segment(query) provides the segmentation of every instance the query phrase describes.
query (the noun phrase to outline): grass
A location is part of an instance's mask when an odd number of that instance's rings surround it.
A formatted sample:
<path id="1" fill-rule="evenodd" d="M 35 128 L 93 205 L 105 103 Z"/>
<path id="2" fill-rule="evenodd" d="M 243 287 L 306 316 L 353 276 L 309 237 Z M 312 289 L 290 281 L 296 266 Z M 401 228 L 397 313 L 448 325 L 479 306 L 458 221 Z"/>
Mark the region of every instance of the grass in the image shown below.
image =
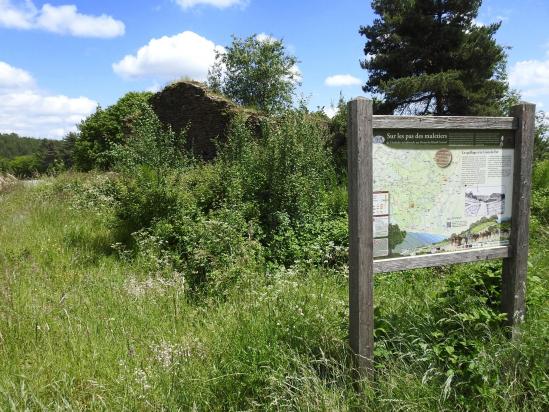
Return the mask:
<path id="1" fill-rule="evenodd" d="M 502 327 L 479 330 L 478 350 L 466 360 L 482 370 L 477 389 L 448 380 L 448 355 L 437 362 L 432 355 L 441 339 L 428 337 L 440 326 L 440 291 L 448 287 L 448 280 L 474 272 L 478 266 L 470 265 L 398 273 L 376 277 L 377 370 L 375 383 L 358 382 L 363 392 L 357 392 L 347 346 L 347 280 L 345 271 L 315 267 L 251 267 L 240 274 L 240 280 L 224 296 L 193 297 L 181 276 L 142 256 L 130 258 L 116 252 L 116 239 L 102 210 L 78 207 L 74 195 L 54 188 L 59 184 L 85 178 L 66 177 L 51 179 L 36 187 L 17 186 L 0 195 L 0 410 L 347 410 L 355 408 L 370 410 L 548 410 L 548 345 L 549 251 L 547 230 L 542 227 L 533 235 L 529 270 L 528 313 L 521 340 L 509 342 Z M 479 307 L 472 305 L 460 307 L 465 314 Z"/>

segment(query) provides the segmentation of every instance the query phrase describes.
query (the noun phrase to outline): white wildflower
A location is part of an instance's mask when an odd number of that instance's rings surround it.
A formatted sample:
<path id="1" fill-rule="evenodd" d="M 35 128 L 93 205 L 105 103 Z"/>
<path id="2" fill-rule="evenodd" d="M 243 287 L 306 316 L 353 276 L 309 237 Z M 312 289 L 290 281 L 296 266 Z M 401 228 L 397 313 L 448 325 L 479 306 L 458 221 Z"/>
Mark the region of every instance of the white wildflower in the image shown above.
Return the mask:
<path id="1" fill-rule="evenodd" d="M 165 278 L 157 275 L 153 277 L 149 277 L 142 281 L 138 281 L 134 276 L 127 279 L 124 284 L 125 291 L 130 295 L 136 297 L 142 297 L 147 294 L 163 295 L 176 290 L 180 292 L 184 292 L 185 280 L 182 274 L 178 272 L 173 272 L 172 278 Z"/>

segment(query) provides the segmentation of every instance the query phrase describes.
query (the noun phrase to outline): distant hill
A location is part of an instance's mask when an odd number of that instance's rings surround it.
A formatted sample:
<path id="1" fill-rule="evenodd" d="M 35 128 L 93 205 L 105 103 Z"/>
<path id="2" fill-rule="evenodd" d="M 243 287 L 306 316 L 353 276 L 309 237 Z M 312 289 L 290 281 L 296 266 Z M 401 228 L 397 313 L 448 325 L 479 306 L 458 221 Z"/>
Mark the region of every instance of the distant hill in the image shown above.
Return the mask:
<path id="1" fill-rule="evenodd" d="M 394 252 L 401 253 L 405 250 L 413 250 L 421 247 L 427 245 L 439 242 L 445 239 L 445 237 L 440 235 L 425 233 L 411 232 L 407 232 L 406 236 L 403 242 L 395 247 Z"/>
<path id="2" fill-rule="evenodd" d="M 22 137 L 14 133 L 6 134 L 0 133 L 0 158 L 12 159 L 19 156 L 36 154 L 44 144 L 44 141 L 48 142 L 52 142 L 53 146 L 60 147 L 61 141 L 34 138 L 26 137 Z"/>

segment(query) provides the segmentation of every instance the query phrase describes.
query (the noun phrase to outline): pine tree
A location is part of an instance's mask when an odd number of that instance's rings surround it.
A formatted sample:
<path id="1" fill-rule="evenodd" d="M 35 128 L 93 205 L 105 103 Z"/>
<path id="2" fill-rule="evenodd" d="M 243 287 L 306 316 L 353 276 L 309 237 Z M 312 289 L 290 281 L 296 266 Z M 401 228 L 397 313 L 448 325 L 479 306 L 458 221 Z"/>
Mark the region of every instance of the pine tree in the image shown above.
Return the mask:
<path id="1" fill-rule="evenodd" d="M 363 90 L 383 97 L 375 106 L 376 112 L 384 114 L 400 113 L 446 115 L 503 115 L 513 95 L 509 91 L 505 73 L 506 55 L 504 48 L 496 43 L 494 36 L 500 26 L 501 22 L 483 26 L 475 22 L 482 0 L 374 0 L 371 5 L 378 16 L 370 26 L 361 26 L 359 33 L 368 39 L 364 48 L 365 58 L 360 65 L 369 72 L 369 78 Z"/>

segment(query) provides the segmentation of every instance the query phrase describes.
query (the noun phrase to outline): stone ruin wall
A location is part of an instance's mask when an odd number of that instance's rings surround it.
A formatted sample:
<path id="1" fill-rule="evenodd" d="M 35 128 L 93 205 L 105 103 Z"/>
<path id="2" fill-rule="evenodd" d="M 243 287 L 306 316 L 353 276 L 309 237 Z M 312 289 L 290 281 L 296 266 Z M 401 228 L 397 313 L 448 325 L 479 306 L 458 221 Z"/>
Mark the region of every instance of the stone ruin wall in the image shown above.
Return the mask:
<path id="1" fill-rule="evenodd" d="M 194 154 L 206 160 L 214 159 L 216 152 L 215 139 L 221 143 L 226 140 L 230 124 L 233 118 L 240 113 L 244 113 L 248 118 L 247 122 L 259 133 L 260 129 L 261 116 L 256 113 L 244 110 L 228 99 L 212 92 L 203 84 L 190 81 L 180 81 L 170 85 L 151 97 L 150 101 L 154 111 L 162 123 L 171 126 L 174 131 L 178 133 L 188 127 L 187 134 L 187 148 L 192 150 Z"/>

